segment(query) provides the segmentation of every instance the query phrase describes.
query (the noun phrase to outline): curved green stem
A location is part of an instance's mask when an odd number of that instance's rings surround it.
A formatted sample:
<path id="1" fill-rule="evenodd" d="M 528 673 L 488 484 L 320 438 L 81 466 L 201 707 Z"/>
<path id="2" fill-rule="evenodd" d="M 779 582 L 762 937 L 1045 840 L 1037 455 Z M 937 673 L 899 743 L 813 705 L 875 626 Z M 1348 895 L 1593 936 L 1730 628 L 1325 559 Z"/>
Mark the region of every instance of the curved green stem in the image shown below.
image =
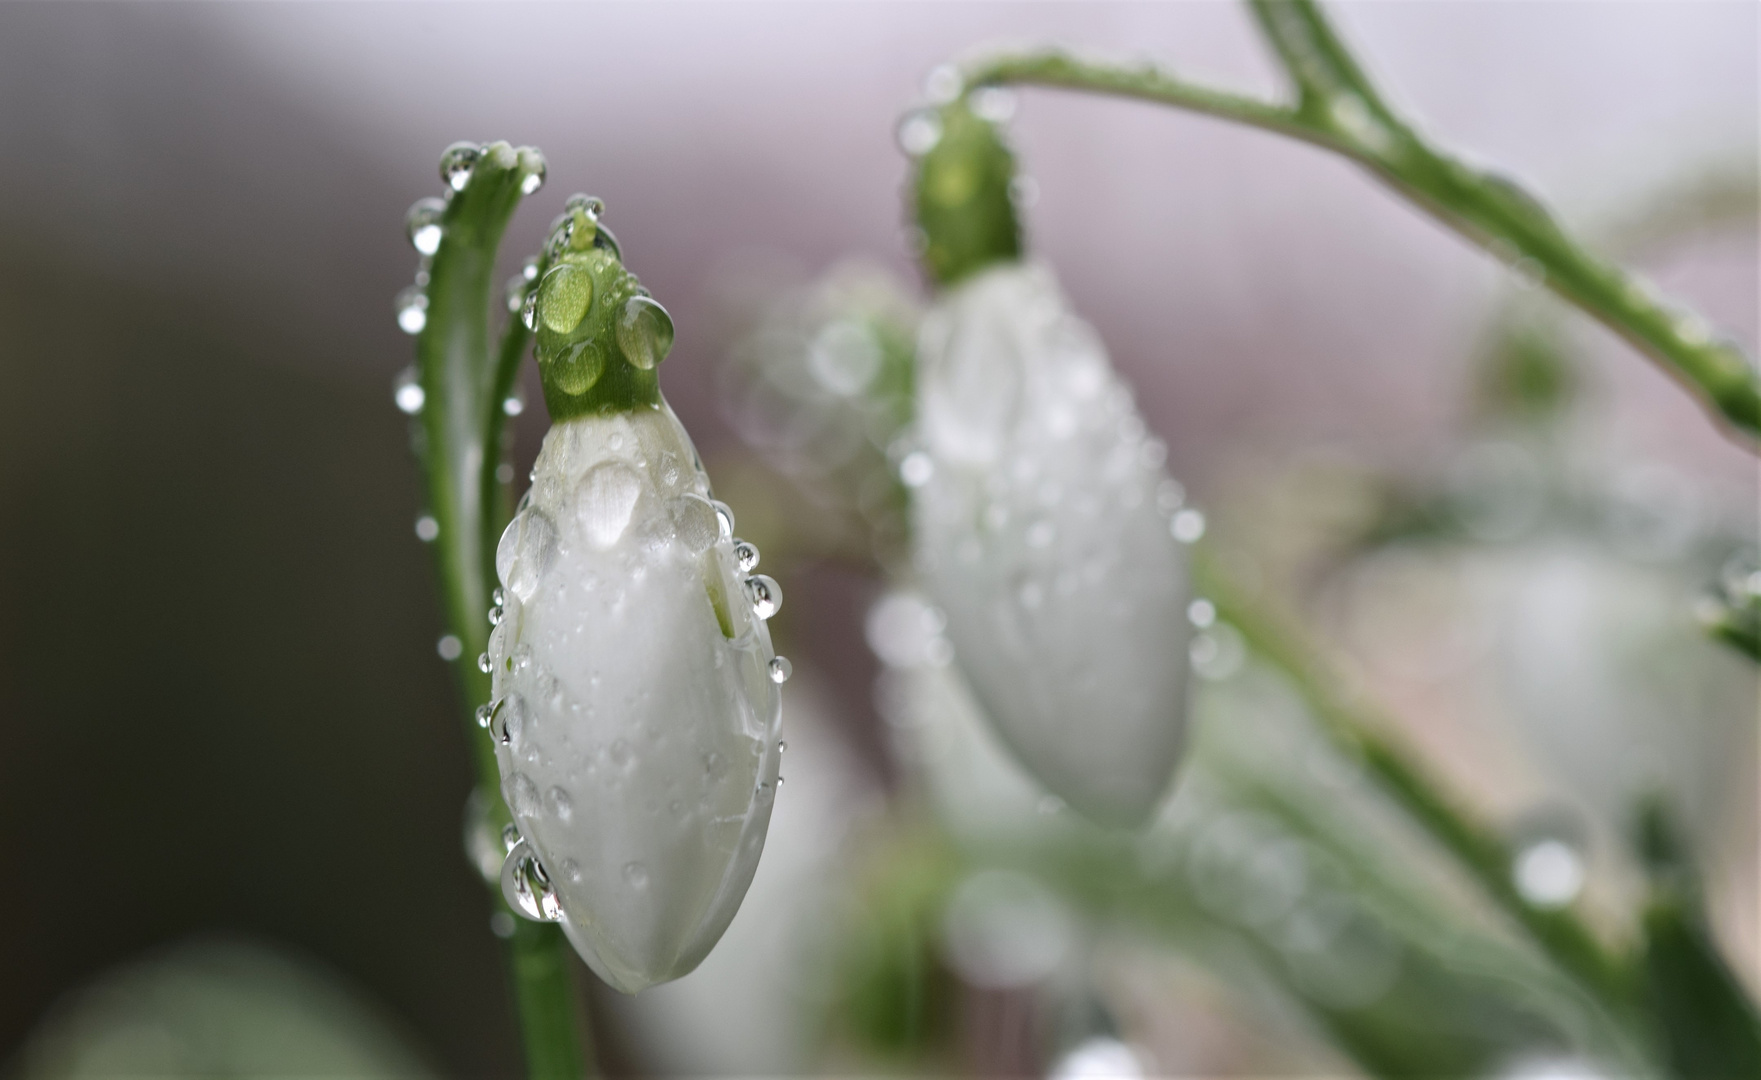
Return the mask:
<path id="1" fill-rule="evenodd" d="M 498 364 L 489 347 L 489 310 L 499 241 L 518 203 L 534 152 L 499 143 L 485 147 L 465 186 L 451 199 L 442 218 L 443 238 L 429 268 L 427 320 L 417 342 L 418 367 L 424 394 L 421 422 L 430 511 L 440 527 L 434 546 L 448 627 L 462 644 L 462 659 L 455 663 L 480 790 L 498 824 L 511 820 L 500 795 L 499 772 L 491 745 L 471 717 L 475 706 L 490 699 L 491 681 L 473 659 L 487 648 L 494 540 L 508 512 L 495 474 L 501 458 L 502 405 L 526 342 L 512 327 L 503 341 Z M 568 947 L 557 927 L 516 919 L 507 955 L 530 1076 L 550 1080 L 577 1080 L 586 1070 L 579 1010 L 567 960 Z"/>
<path id="2" fill-rule="evenodd" d="M 1761 382 L 1750 360 L 1732 342 L 1717 339 L 1706 320 L 1659 297 L 1644 281 L 1596 255 L 1566 233 L 1538 200 L 1507 178 L 1469 166 L 1428 141 L 1393 111 L 1311 0 L 1249 0 L 1259 25 L 1295 86 L 1297 102 L 1284 105 L 1204 88 L 1144 66 L 1130 67 L 1077 59 L 1057 50 L 1000 56 L 967 67 L 967 85 L 1029 84 L 1099 92 L 1161 103 L 1268 130 L 1317 145 L 1349 158 L 1459 234 L 1547 286 L 1638 348 L 1698 396 L 1736 441 L 1753 450 L 1761 436 Z"/>
<path id="3" fill-rule="evenodd" d="M 1516 889 L 1511 871 L 1512 855 L 1502 839 L 1442 792 L 1444 788 L 1402 745 L 1385 733 L 1394 728 L 1359 703 L 1348 701 L 1312 650 L 1291 627 L 1238 591 L 1199 549 L 1193 561 L 1196 589 L 1214 603 L 1219 616 L 1237 629 L 1254 654 L 1282 672 L 1316 718 L 1323 733 L 1373 774 L 1382 790 L 1466 869 L 1489 897 L 1526 931 L 1561 968 L 1573 975 L 1598 1002 L 1616 1018 L 1632 1017 L 1637 989 L 1630 964 L 1608 952 L 1585 924 L 1569 909 L 1545 910 L 1526 903 Z"/>

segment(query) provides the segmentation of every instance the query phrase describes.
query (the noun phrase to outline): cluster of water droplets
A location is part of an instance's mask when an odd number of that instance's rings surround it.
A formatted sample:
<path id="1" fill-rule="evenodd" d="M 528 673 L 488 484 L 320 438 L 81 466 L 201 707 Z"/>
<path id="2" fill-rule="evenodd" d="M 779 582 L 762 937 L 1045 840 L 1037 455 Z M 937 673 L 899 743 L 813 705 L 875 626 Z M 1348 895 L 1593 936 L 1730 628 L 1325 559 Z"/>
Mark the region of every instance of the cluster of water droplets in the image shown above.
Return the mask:
<path id="1" fill-rule="evenodd" d="M 440 161 L 439 172 L 443 185 L 443 197 L 425 197 L 412 204 L 405 216 L 406 237 L 420 258 L 414 282 L 397 294 L 394 306 L 399 328 L 409 335 L 419 335 L 427 326 L 429 301 L 427 291 L 432 260 L 439 252 L 445 236 L 445 218 L 450 200 L 467 187 L 481 158 L 491 148 L 476 143 L 458 142 L 447 148 Z M 520 188 L 523 194 L 531 194 L 542 188 L 547 170 L 546 162 L 534 149 L 519 150 Z M 412 413 L 420 410 L 420 400 L 411 409 L 399 398 L 400 408 Z"/>

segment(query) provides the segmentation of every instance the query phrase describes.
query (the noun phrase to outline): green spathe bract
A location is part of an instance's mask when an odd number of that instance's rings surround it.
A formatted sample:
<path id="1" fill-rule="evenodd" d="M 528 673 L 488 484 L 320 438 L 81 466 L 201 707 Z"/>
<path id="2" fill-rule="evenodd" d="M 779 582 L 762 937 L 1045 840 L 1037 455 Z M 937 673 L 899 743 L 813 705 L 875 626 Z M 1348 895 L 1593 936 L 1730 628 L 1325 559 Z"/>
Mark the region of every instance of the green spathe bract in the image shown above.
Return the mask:
<path id="1" fill-rule="evenodd" d="M 598 225 L 595 202 L 584 200 L 572 207 L 551 238 L 552 262 L 538 284 L 527 316 L 535 334 L 535 347 L 546 403 L 554 423 L 582 415 L 618 412 L 660 403 L 657 367 L 671 349 L 674 333 L 671 318 L 621 263 L 616 246 Z"/>
<path id="2" fill-rule="evenodd" d="M 924 262 L 939 285 L 951 285 L 995 262 L 1018 259 L 1022 249 L 1020 228 L 1009 189 L 1015 174 L 1015 158 L 991 123 L 975 115 L 963 102 L 955 102 L 931 114 L 921 114 L 916 118 L 938 132 L 918 162 L 914 192 L 917 220 L 924 233 Z"/>

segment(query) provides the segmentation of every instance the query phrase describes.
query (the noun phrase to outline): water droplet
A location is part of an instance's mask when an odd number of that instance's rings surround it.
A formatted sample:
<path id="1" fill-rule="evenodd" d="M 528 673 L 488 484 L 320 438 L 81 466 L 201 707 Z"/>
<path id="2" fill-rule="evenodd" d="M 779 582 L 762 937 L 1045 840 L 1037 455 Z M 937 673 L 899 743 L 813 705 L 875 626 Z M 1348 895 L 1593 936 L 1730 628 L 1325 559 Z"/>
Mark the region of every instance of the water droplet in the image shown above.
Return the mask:
<path id="1" fill-rule="evenodd" d="M 907 455 L 901 462 L 899 468 L 900 479 L 908 487 L 920 487 L 929 481 L 933 476 L 935 468 L 933 459 L 925 451 L 916 451 Z"/>
<path id="2" fill-rule="evenodd" d="M 715 544 L 720 536 L 720 520 L 715 509 L 715 503 L 694 493 L 688 492 L 673 501 L 671 515 L 677 537 L 690 553 L 697 554 L 707 550 Z"/>
<path id="3" fill-rule="evenodd" d="M 431 515 L 422 515 L 415 522 L 414 529 L 416 536 L 424 543 L 431 542 L 438 538 L 440 530 L 438 521 Z"/>
<path id="4" fill-rule="evenodd" d="M 493 606 L 505 606 L 506 600 L 506 592 L 502 587 L 498 586 L 492 590 L 491 601 Z"/>
<path id="5" fill-rule="evenodd" d="M 933 150 L 942 137 L 943 127 L 940 118 L 931 110 L 919 110 L 908 115 L 902 120 L 897 130 L 897 140 L 901 149 L 909 156 L 919 157 Z"/>
<path id="6" fill-rule="evenodd" d="M 432 256 L 438 252 L 443 235 L 441 221 L 447 205 L 441 199 L 429 197 L 418 200 L 409 209 L 406 215 L 406 233 L 411 244 L 421 255 Z"/>
<path id="7" fill-rule="evenodd" d="M 532 195 L 541 189 L 547 178 L 547 164 L 541 157 L 536 163 L 535 168 L 530 169 L 521 180 L 520 189 L 523 195 Z"/>
<path id="8" fill-rule="evenodd" d="M 1139 1080 L 1151 1074 L 1142 1058 L 1126 1043 L 1113 1036 L 1096 1036 L 1084 1040 L 1059 1059 L 1048 1074 L 1050 1080 L 1090 1080 L 1094 1078 L 1107 1078 L 1111 1080 Z"/>
<path id="9" fill-rule="evenodd" d="M 1173 538 L 1182 543 L 1194 543 L 1203 536 L 1206 528 L 1206 521 L 1202 512 L 1193 508 L 1186 508 L 1175 513 L 1170 522 L 1170 530 Z"/>
<path id="10" fill-rule="evenodd" d="M 973 113 L 980 118 L 994 124 L 1002 124 L 1013 118 L 1017 109 L 1017 98 L 1013 91 L 1002 87 L 982 87 L 969 96 L 969 104 Z"/>
<path id="11" fill-rule="evenodd" d="M 1215 621 L 1217 613 L 1214 604 L 1206 599 L 1200 598 L 1192 601 L 1189 605 L 1187 611 L 1188 618 L 1192 625 L 1201 629 L 1210 627 Z"/>
<path id="12" fill-rule="evenodd" d="M 925 95 L 929 100 L 938 104 L 949 104 L 959 98 L 964 91 L 964 80 L 958 68 L 950 64 L 941 64 L 932 69 L 926 77 L 924 85 Z"/>
<path id="13" fill-rule="evenodd" d="M 600 550 L 608 549 L 617 543 L 629 526 L 643 488 L 642 478 L 630 467 L 618 461 L 607 461 L 594 466 L 577 485 L 575 493 L 575 506 L 577 517 L 591 545 Z"/>
<path id="14" fill-rule="evenodd" d="M 760 552 L 756 545 L 744 540 L 736 540 L 734 545 L 733 552 L 737 566 L 742 573 L 751 573 L 760 564 Z"/>
<path id="15" fill-rule="evenodd" d="M 571 822 L 574 810 L 571 798 L 566 790 L 559 786 L 553 786 L 545 793 L 544 800 L 545 809 L 548 814 L 564 824 Z"/>
<path id="16" fill-rule="evenodd" d="M 540 511 L 529 508 L 515 517 L 504 532 L 497 546 L 496 557 L 497 575 L 510 592 L 522 602 L 530 601 L 554 561 L 556 550 L 556 530 L 547 517 Z"/>
<path id="17" fill-rule="evenodd" d="M 507 281 L 504 288 L 505 306 L 510 313 L 517 313 L 521 311 L 526 296 L 528 284 L 525 278 L 519 275 L 513 275 Z"/>
<path id="18" fill-rule="evenodd" d="M 457 142 L 448 147 L 441 158 L 439 172 L 442 180 L 453 192 L 461 192 L 468 185 L 475 165 L 481 155 L 481 148 L 476 144 L 468 142 Z"/>
<path id="19" fill-rule="evenodd" d="M 536 310 L 537 294 L 535 289 L 527 292 L 520 311 L 520 317 L 523 324 L 528 330 L 536 330 Z"/>
<path id="20" fill-rule="evenodd" d="M 598 197 L 578 193 L 569 197 L 565 204 L 565 211 L 571 212 L 579 210 L 590 220 L 597 223 L 604 213 L 606 208 L 604 200 Z"/>
<path id="21" fill-rule="evenodd" d="M 448 634 L 441 637 L 437 643 L 437 652 L 441 659 L 449 662 L 457 660 L 462 652 L 462 642 L 456 635 Z"/>
<path id="22" fill-rule="evenodd" d="M 410 286 L 399 292 L 395 302 L 398 326 L 406 333 L 413 335 L 418 334 L 425 328 L 427 316 L 428 298 L 419 286 Z"/>
<path id="23" fill-rule="evenodd" d="M 485 703 L 477 708 L 474 715 L 479 727 L 484 728 L 488 727 L 494 712 L 494 706 L 490 703 Z"/>
<path id="24" fill-rule="evenodd" d="M 539 260 L 535 257 L 528 257 L 522 264 L 520 276 L 528 282 L 537 280 L 539 271 Z"/>
<path id="25" fill-rule="evenodd" d="M 513 466 L 509 463 L 505 462 L 497 466 L 495 474 L 497 480 L 500 484 L 507 485 L 513 482 L 515 474 Z"/>
<path id="26" fill-rule="evenodd" d="M 786 752 L 788 745 L 785 740 L 779 739 L 777 743 L 777 749 L 779 753 Z"/>
<path id="27" fill-rule="evenodd" d="M 394 383 L 394 400 L 399 410 L 408 415 L 419 415 L 425 403 L 425 389 L 421 386 L 416 369 L 412 366 L 404 369 L 399 373 Z"/>
<path id="28" fill-rule="evenodd" d="M 493 935 L 502 940 L 511 939 L 515 932 L 516 928 L 513 917 L 505 911 L 497 911 L 491 914 L 489 921 L 490 930 Z"/>
<path id="29" fill-rule="evenodd" d="M 547 873 L 528 843 L 522 839 L 509 854 L 504 863 L 501 878 L 502 893 L 509 906 L 532 921 L 559 922 L 564 918 L 561 903 Z"/>
<path id="30" fill-rule="evenodd" d="M 786 657 L 780 656 L 775 656 L 768 662 L 768 672 L 772 682 L 780 685 L 786 682 L 792 674 L 792 665 Z"/>
<path id="31" fill-rule="evenodd" d="M 477 660 L 477 666 L 480 672 L 487 674 L 491 673 L 492 667 L 491 660 L 487 652 L 480 654 Z"/>
<path id="32" fill-rule="evenodd" d="M 616 325 L 617 341 L 626 359 L 638 369 L 649 370 L 665 359 L 674 343 L 674 325 L 666 309 L 647 296 L 634 296 L 626 303 Z"/>
<path id="33" fill-rule="evenodd" d="M 710 500 L 710 504 L 713 508 L 717 517 L 719 535 L 722 540 L 732 540 L 734 536 L 735 520 L 733 512 L 726 503 L 715 500 Z"/>
<path id="34" fill-rule="evenodd" d="M 1517 890 L 1530 905 L 1540 908 L 1559 908 L 1569 905 L 1581 893 L 1585 876 L 1582 858 L 1574 847 L 1559 838 L 1546 838 L 1529 845 L 1518 854 L 1513 864 L 1513 877 Z"/>
<path id="35" fill-rule="evenodd" d="M 516 749 L 521 744 L 529 717 L 529 713 L 524 697 L 517 693 L 511 692 L 493 703 L 489 724 L 492 737 L 500 744 Z"/>
<path id="36" fill-rule="evenodd" d="M 568 264 L 553 269 L 546 274 L 538 289 L 538 313 L 545 326 L 556 333 L 570 333 L 582 322 L 593 298 L 593 278 L 584 267 Z"/>
<path id="37" fill-rule="evenodd" d="M 776 614 L 782 604 L 782 592 L 775 580 L 766 575 L 758 574 L 744 580 L 744 589 L 753 609 L 753 613 L 760 619 L 767 620 Z"/>
<path id="38" fill-rule="evenodd" d="M 491 607 L 488 611 L 487 618 L 491 626 L 499 625 L 504 616 L 504 610 L 500 607 Z"/>
<path id="39" fill-rule="evenodd" d="M 505 398 L 502 403 L 502 407 L 504 414 L 511 417 L 521 415 L 525 407 L 525 403 L 522 397 L 516 393 Z"/>
<path id="40" fill-rule="evenodd" d="M 623 869 L 623 877 L 627 884 L 639 891 L 645 890 L 649 882 L 649 873 L 645 865 L 639 862 L 632 862 L 625 865 Z"/>
<path id="41" fill-rule="evenodd" d="M 775 786 L 779 789 L 785 783 L 785 778 L 779 774 L 776 779 Z"/>

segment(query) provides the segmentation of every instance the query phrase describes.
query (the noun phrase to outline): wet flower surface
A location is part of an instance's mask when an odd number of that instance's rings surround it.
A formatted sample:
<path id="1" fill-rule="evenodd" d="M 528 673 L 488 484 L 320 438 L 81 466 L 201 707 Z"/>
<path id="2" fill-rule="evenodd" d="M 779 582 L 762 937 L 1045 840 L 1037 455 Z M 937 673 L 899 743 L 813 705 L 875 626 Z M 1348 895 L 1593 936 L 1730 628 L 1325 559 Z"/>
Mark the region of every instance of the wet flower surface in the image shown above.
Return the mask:
<path id="1" fill-rule="evenodd" d="M 531 493 L 502 538 L 495 558 L 504 604 L 488 651 L 496 694 L 488 719 L 502 773 L 504 798 L 554 894 L 563 929 L 596 974 L 626 993 L 685 974 L 701 961 L 729 923 L 756 869 L 777 787 L 779 697 L 769 636 L 747 583 L 736 555 L 731 513 L 715 501 L 687 435 L 664 402 L 620 412 L 577 416 L 551 428 L 537 461 Z"/>
<path id="2" fill-rule="evenodd" d="M 1146 433 L 1128 388 L 1118 379 L 1094 330 L 1070 312 L 1049 268 L 1005 262 L 950 289 L 927 316 L 921 332 L 918 413 L 924 458 L 911 471 L 917 561 L 931 596 L 946 614 L 946 632 L 972 688 L 1009 747 L 1047 788 L 1097 823 L 1134 826 L 1149 816 L 1169 784 L 1183 746 L 1188 642 L 1186 556 L 1172 526 L 1184 493 L 1162 470 L 1165 447 Z"/>

